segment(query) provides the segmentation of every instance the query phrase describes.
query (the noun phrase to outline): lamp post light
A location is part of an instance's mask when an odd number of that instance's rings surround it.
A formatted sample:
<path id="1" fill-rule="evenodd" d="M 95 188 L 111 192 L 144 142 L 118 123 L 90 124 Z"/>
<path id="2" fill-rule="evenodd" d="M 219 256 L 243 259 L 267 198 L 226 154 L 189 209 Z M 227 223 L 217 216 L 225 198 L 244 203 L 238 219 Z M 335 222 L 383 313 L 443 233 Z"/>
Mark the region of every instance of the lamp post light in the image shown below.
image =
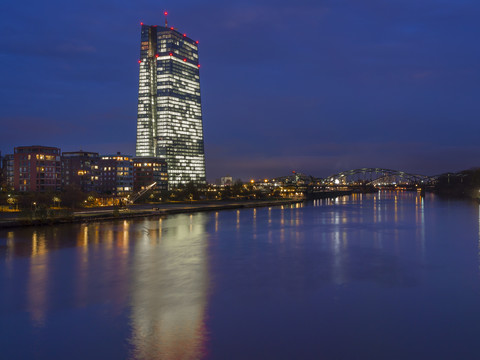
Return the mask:
<path id="1" fill-rule="evenodd" d="M 59 197 L 55 196 L 53 198 L 54 207 L 59 207 L 60 205 L 61 199 Z"/>

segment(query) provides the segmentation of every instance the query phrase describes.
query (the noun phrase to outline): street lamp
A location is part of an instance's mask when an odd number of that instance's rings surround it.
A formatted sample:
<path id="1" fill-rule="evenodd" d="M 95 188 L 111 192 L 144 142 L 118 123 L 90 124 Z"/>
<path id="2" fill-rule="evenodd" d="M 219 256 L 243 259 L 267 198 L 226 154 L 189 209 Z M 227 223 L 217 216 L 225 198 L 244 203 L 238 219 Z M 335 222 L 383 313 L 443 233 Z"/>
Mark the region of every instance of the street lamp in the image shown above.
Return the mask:
<path id="1" fill-rule="evenodd" d="M 53 197 L 54 207 L 58 207 L 60 202 L 61 202 L 61 199 L 59 197 L 55 196 Z"/>

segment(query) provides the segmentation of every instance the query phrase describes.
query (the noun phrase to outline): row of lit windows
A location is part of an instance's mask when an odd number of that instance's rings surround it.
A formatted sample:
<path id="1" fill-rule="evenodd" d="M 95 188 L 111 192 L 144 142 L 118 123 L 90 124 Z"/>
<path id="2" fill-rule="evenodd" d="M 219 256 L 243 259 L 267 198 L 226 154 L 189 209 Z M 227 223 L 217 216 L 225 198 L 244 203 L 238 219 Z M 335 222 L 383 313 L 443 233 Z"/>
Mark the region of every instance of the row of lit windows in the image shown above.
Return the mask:
<path id="1" fill-rule="evenodd" d="M 109 160 L 124 161 L 128 161 L 131 159 L 128 157 L 116 156 L 110 157 L 112 156 L 102 156 L 102 160 Z"/>
<path id="2" fill-rule="evenodd" d="M 162 34 L 158 39 L 157 47 L 165 52 L 170 48 L 175 48 L 175 56 L 165 56 L 161 54 L 156 59 L 157 74 L 151 73 L 153 63 L 149 60 L 144 60 L 140 66 L 139 97 L 139 104 L 151 100 L 152 105 L 157 100 L 154 118 L 150 106 L 138 106 L 139 121 L 137 128 L 137 155 L 151 155 L 151 153 L 178 154 L 178 151 L 172 151 L 166 148 L 170 144 L 180 151 L 182 159 L 178 164 L 178 175 L 182 174 L 181 162 L 184 163 L 183 168 L 187 168 L 184 176 L 176 176 L 177 182 L 188 182 L 188 178 L 203 181 L 205 177 L 203 149 L 203 138 L 200 99 L 198 66 L 182 58 L 199 59 L 194 45 L 188 42 L 181 44 L 179 39 L 175 46 L 172 41 L 172 34 Z M 156 150 L 154 130 L 158 131 Z M 156 90 L 156 97 L 150 94 L 152 88 Z M 169 154 L 165 160 L 172 159 L 176 159 Z M 189 176 L 190 171 L 194 176 Z M 175 32 L 173 36 L 178 37 Z M 157 75 L 157 79 L 152 78 Z"/>

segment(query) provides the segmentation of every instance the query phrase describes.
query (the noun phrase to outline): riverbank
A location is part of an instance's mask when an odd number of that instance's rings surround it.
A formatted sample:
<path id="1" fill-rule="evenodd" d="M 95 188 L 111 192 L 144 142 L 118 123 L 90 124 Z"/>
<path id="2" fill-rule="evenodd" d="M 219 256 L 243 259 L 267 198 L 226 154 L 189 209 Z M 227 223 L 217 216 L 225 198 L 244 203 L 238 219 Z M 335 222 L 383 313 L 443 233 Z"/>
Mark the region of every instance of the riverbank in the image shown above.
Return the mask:
<path id="1" fill-rule="evenodd" d="M 261 207 L 266 207 L 287 205 L 291 205 L 302 202 L 304 200 L 296 200 L 286 199 L 284 200 L 264 200 L 233 202 L 209 203 L 192 203 L 170 204 L 156 204 L 144 205 L 141 207 L 134 207 L 127 209 L 93 209 L 74 212 L 68 216 L 45 218 L 40 219 L 36 218 L 31 218 L 19 217 L 0 220 L 0 228 L 8 228 L 30 226 L 40 226 L 73 223 L 81 223 L 101 221 L 120 220 L 143 217 L 160 217 L 172 214 L 214 211 Z"/>

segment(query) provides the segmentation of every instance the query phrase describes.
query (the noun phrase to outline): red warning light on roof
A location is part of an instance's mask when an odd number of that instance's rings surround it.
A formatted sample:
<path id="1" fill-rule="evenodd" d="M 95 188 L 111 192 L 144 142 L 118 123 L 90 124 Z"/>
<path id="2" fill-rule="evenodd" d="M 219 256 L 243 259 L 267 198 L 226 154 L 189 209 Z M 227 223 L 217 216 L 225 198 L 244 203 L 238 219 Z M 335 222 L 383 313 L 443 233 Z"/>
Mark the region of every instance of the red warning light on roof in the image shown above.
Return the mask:
<path id="1" fill-rule="evenodd" d="M 155 54 L 155 57 L 158 58 L 159 56 L 159 54 Z"/>
<path id="2" fill-rule="evenodd" d="M 141 23 L 139 24 L 143 26 L 145 24 L 143 22 L 139 22 Z"/>
<path id="3" fill-rule="evenodd" d="M 188 60 L 185 58 L 182 60 L 185 62 Z"/>
<path id="4" fill-rule="evenodd" d="M 184 37 L 186 37 L 186 34 L 183 34 Z"/>
<path id="5" fill-rule="evenodd" d="M 140 60 L 138 60 L 139 65 L 142 61 Z"/>
<path id="6" fill-rule="evenodd" d="M 169 14 L 168 13 L 166 10 L 164 13 L 165 16 Z"/>
<path id="7" fill-rule="evenodd" d="M 170 27 L 171 30 L 174 30 L 174 27 Z"/>
<path id="8" fill-rule="evenodd" d="M 197 67 L 200 68 L 200 64 L 198 64 Z"/>
<path id="9" fill-rule="evenodd" d="M 200 44 L 199 43 L 198 39 L 197 41 L 195 41 L 196 44 Z"/>
<path id="10" fill-rule="evenodd" d="M 169 53 L 169 56 L 173 56 L 173 53 Z"/>

